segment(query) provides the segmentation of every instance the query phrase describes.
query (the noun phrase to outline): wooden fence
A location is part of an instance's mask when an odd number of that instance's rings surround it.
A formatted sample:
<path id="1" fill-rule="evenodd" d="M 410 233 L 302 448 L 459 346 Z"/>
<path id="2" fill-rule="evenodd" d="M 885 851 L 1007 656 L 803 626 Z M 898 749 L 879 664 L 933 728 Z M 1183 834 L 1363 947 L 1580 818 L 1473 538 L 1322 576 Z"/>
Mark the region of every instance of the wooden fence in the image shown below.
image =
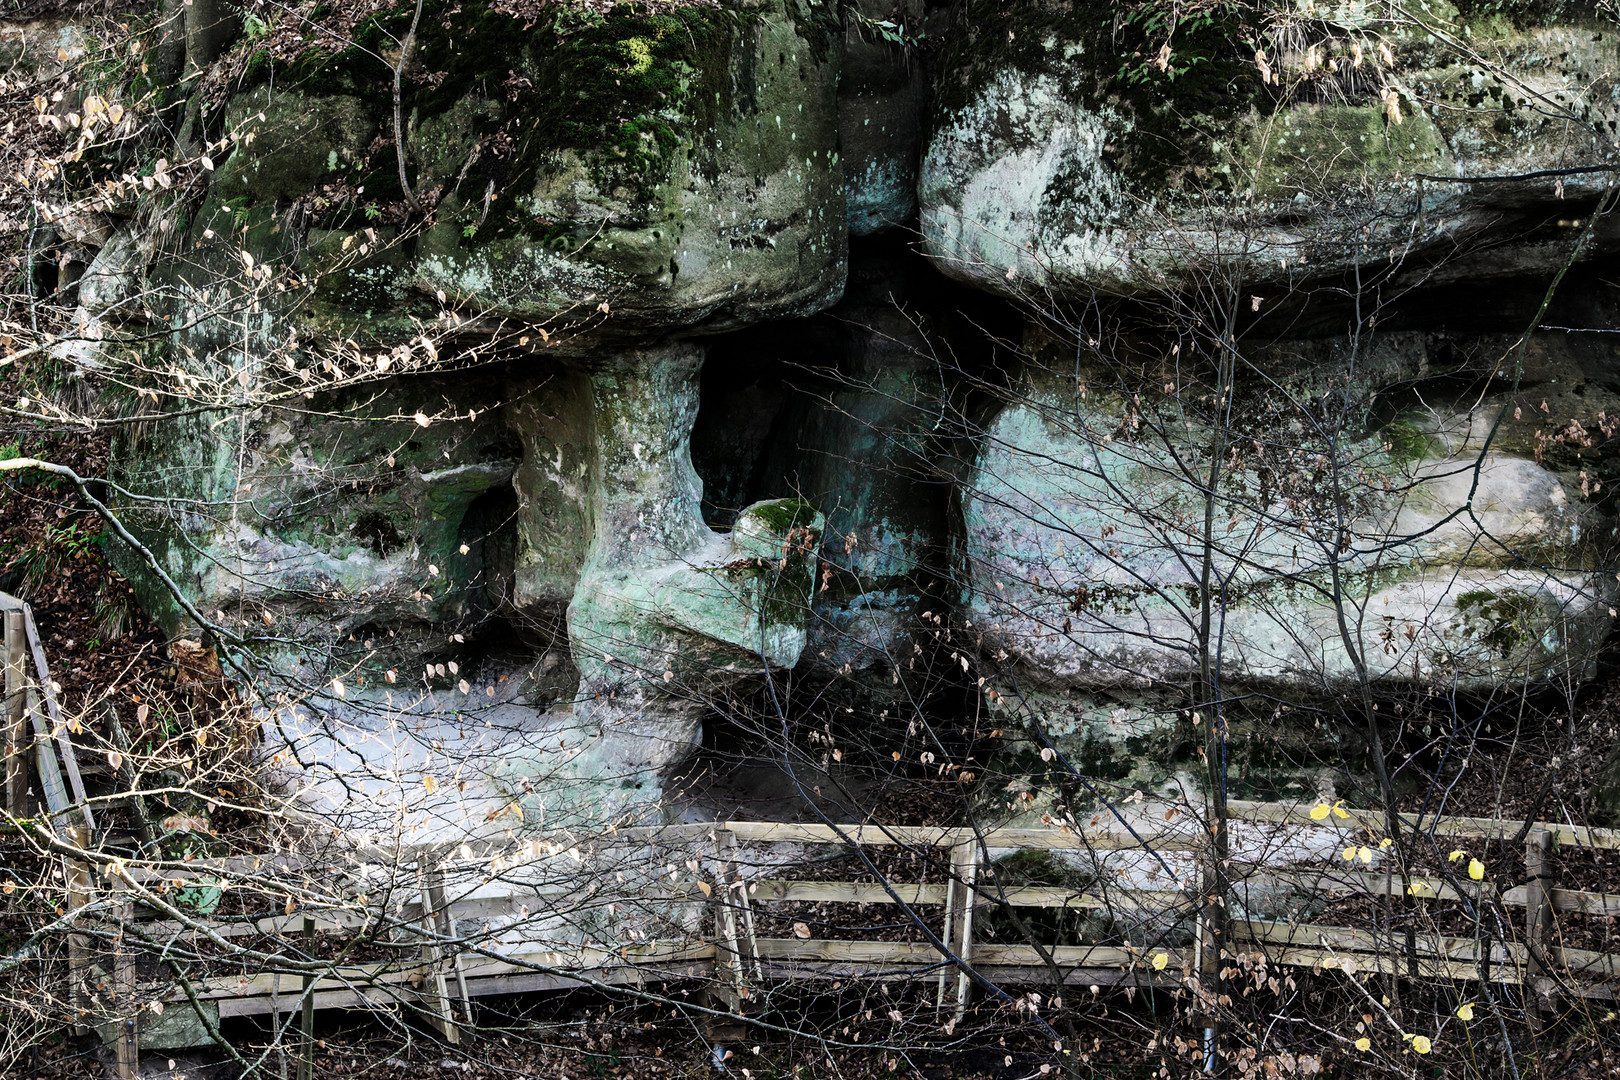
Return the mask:
<path id="1" fill-rule="evenodd" d="M 388 913 L 391 938 L 416 953 L 410 961 L 308 964 L 175 981 L 140 979 L 134 955 L 179 942 L 229 952 L 234 941 L 268 938 L 283 944 L 378 926 L 381 913 L 360 907 L 307 907 L 254 917 L 220 918 L 175 906 L 176 889 L 214 886 L 266 872 L 317 874 L 321 865 L 286 855 L 122 864 L 92 849 L 94 818 L 28 607 L 0 594 L 6 641 L 7 808 L 14 820 L 28 817 L 28 762 L 40 783 L 40 826 L 62 845 L 70 908 L 84 913 L 70 939 L 70 964 L 82 1017 L 116 1042 L 119 1076 L 135 1077 L 140 1025 L 163 1009 L 190 1010 L 210 1028 L 221 1018 L 298 1012 L 307 1054 L 315 1009 L 366 1007 L 411 1009 L 456 1043 L 480 995 L 702 978 L 718 1005 L 740 1014 L 774 981 L 827 979 L 925 980 L 938 1006 L 961 1017 L 978 983 L 1172 987 L 1210 976 L 1219 954 L 1256 953 L 1269 965 L 1516 986 L 1543 1002 L 1564 995 L 1612 998 L 1620 991 L 1620 955 L 1562 947 L 1560 915 L 1620 916 L 1620 895 L 1564 890 L 1551 874 L 1556 847 L 1620 849 L 1620 832 L 1561 825 L 1466 818 L 1402 819 L 1402 835 L 1431 835 L 1437 846 L 1523 837 L 1527 881 L 1507 888 L 1458 872 L 1406 874 L 1374 853 L 1387 821 L 1381 813 L 1340 809 L 1319 821 L 1308 804 L 1231 803 L 1234 849 L 1254 852 L 1231 897 L 1222 941 L 1198 917 L 1206 901 L 1195 869 L 1208 831 L 1186 811 L 1137 805 L 1128 816 L 1030 828 L 894 827 L 865 824 L 719 822 L 545 838 L 552 850 L 653 847 L 694 859 L 692 878 L 630 899 L 706 911 L 704 929 L 678 938 L 602 945 L 543 940 L 498 951 L 470 944 L 461 927 L 569 903 L 568 889 L 543 887 L 488 896 L 489 865 L 537 845 L 532 838 L 389 846 L 347 843 L 346 854 L 410 884 L 411 898 Z M 1263 913 L 1288 898 L 1403 898 L 1403 905 L 1514 909 L 1518 940 L 1411 930 L 1399 936 Z M 758 926 L 792 903 L 905 906 L 923 941 L 849 940 L 761 935 Z M 1116 921 L 1109 943 L 1004 943 L 983 938 L 983 919 L 1005 907 L 1097 912 Z M 932 853 L 932 881 L 802 880 L 790 872 L 810 852 L 899 849 Z M 1090 885 L 1011 883 L 995 869 L 1006 853 L 1048 851 L 1093 875 Z M 1158 858 L 1156 883 L 1121 862 Z M 1276 856 L 1279 843 L 1295 850 L 1289 860 Z"/>

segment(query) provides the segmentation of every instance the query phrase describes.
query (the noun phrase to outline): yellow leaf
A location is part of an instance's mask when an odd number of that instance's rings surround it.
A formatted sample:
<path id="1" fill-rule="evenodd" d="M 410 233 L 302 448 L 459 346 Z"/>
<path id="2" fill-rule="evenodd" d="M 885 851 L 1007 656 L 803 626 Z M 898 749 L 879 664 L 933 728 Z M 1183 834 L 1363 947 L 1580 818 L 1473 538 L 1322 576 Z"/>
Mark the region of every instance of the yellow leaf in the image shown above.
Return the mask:
<path id="1" fill-rule="evenodd" d="M 1338 817 L 1342 819 L 1348 819 L 1351 815 L 1342 808 L 1344 800 L 1338 800 L 1333 807 L 1333 813 Z"/>
<path id="2" fill-rule="evenodd" d="M 1370 1050 L 1371 1044 L 1370 1039 L 1366 1037 L 1361 1037 L 1355 1041 L 1355 1047 L 1358 1051 L 1365 1052 Z"/>
<path id="3" fill-rule="evenodd" d="M 1158 952 L 1153 955 L 1152 964 L 1154 970 L 1161 971 L 1167 967 L 1169 960 L 1168 954 L 1164 952 Z"/>
<path id="4" fill-rule="evenodd" d="M 1357 846 L 1352 845 L 1345 848 L 1342 854 L 1342 858 L 1346 861 L 1352 861 L 1356 858 Z"/>
<path id="5" fill-rule="evenodd" d="M 1465 851 L 1458 849 L 1450 852 L 1448 856 L 1448 861 L 1452 862 L 1456 862 L 1462 857 L 1467 854 Z"/>
<path id="6" fill-rule="evenodd" d="M 423 779 L 423 783 L 426 790 L 430 795 L 436 791 L 438 783 L 435 777 L 426 775 Z"/>
<path id="7" fill-rule="evenodd" d="M 1330 810 L 1326 803 L 1319 803 L 1310 812 L 1311 819 L 1317 821 L 1324 821 L 1329 815 Z"/>
<path id="8" fill-rule="evenodd" d="M 1431 1040 L 1427 1037 L 1422 1035 L 1417 1035 L 1412 1038 L 1412 1049 L 1419 1054 L 1428 1054 L 1432 1048 Z"/>
<path id="9" fill-rule="evenodd" d="M 1469 1002 L 1459 1006 L 1456 1014 L 1459 1019 L 1465 1021 L 1470 1021 L 1474 1018 L 1473 1003 Z"/>
<path id="10" fill-rule="evenodd" d="M 1476 881 L 1484 880 L 1485 872 L 1485 866 L 1481 861 L 1476 858 L 1470 860 L 1468 867 L 1469 877 Z"/>
<path id="11" fill-rule="evenodd" d="M 705 897 L 711 897 L 713 891 L 711 885 L 705 881 L 700 881 L 697 883 L 699 889 Z"/>
<path id="12" fill-rule="evenodd" d="M 1358 849 L 1358 855 L 1361 861 L 1365 864 L 1370 864 L 1372 860 L 1372 851 L 1368 848 L 1363 846 Z"/>

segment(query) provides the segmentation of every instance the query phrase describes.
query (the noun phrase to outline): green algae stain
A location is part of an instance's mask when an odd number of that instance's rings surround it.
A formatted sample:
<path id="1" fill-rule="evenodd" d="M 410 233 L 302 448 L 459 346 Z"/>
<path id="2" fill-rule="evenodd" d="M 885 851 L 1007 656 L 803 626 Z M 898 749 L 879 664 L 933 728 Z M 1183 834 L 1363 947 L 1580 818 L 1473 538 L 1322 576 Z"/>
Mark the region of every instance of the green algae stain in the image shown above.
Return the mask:
<path id="1" fill-rule="evenodd" d="M 684 148 L 713 139 L 717 120 L 732 109 L 735 86 L 733 59 L 748 32 L 763 20 L 764 11 L 743 5 L 664 8 L 642 3 L 620 3 L 605 13 L 566 8 L 537 23 L 520 21 L 477 2 L 452 5 L 441 1 L 425 7 L 400 107 L 415 129 L 454 113 L 457 144 L 479 147 L 474 180 L 493 182 L 498 190 L 522 190 L 558 151 L 575 151 L 585 160 L 592 181 L 604 192 L 622 188 L 643 201 L 669 180 Z M 357 26 L 351 47 L 333 52 L 316 44 L 274 74 L 276 84 L 316 95 L 347 93 L 379 100 L 392 95 L 392 70 L 381 57 L 408 32 L 415 5 L 405 2 Z M 510 200 L 495 200 L 493 213 L 468 238 L 483 241 L 536 227 Z M 406 172 L 414 181 L 422 175 L 420 156 L 437 157 L 434 147 L 414 147 Z M 467 110 L 469 98 L 490 102 L 488 110 Z M 368 192 L 384 181 L 380 175 L 366 184 Z M 274 64 L 260 73 L 270 79 Z"/>

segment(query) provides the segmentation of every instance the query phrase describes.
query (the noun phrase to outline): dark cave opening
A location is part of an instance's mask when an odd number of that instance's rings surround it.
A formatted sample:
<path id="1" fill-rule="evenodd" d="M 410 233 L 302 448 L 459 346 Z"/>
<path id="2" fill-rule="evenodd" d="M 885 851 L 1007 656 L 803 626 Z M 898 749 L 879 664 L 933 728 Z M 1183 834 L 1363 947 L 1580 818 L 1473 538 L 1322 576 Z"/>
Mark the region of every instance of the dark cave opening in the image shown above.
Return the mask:
<path id="1" fill-rule="evenodd" d="M 513 636 L 509 620 L 515 570 L 518 495 L 510 481 L 496 484 L 472 500 L 463 516 L 458 532 L 462 563 L 459 574 L 463 593 L 462 611 L 464 624 L 480 638 L 496 641 Z"/>

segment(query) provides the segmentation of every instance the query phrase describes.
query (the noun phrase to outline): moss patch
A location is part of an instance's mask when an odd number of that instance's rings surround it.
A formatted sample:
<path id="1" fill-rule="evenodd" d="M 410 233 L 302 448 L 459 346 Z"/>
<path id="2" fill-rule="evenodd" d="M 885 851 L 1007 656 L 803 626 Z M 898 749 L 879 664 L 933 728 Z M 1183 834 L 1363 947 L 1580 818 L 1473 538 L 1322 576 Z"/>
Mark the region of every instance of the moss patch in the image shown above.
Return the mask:
<path id="1" fill-rule="evenodd" d="M 487 211 L 479 198 L 490 183 L 496 192 L 532 187 L 537 170 L 558 151 L 575 150 L 585 159 L 592 182 L 603 192 L 622 188 L 643 202 L 670 177 L 681 148 L 714 138 L 716 119 L 731 109 L 735 91 L 746 88 L 746 78 L 734 78 L 733 56 L 745 31 L 762 20 L 762 9 L 746 5 L 657 8 L 638 3 L 619 4 L 605 14 L 567 7 L 542 24 L 521 21 L 478 2 L 454 4 L 439 0 L 425 6 L 401 106 L 415 129 L 455 112 L 456 146 L 413 146 L 406 173 L 418 188 L 458 184 L 480 209 L 466 239 L 491 239 L 520 230 L 541 239 L 559 240 L 550 223 L 527 220 L 510 199 L 495 199 Z M 381 59 L 408 30 L 415 5 L 403 3 L 357 26 L 351 47 L 335 52 L 315 43 L 290 64 L 256 64 L 254 74 L 311 95 L 352 94 L 384 101 L 392 95 L 392 71 Z M 383 198 L 397 171 L 391 150 L 373 176 L 356 173 L 346 179 Z M 467 109 L 470 99 L 488 104 L 486 108 Z M 459 149 L 453 160 L 432 160 Z"/>
<path id="2" fill-rule="evenodd" d="M 1419 112 L 1398 126 L 1386 123 L 1382 109 L 1376 105 L 1314 105 L 1297 107 L 1252 126 L 1245 135 L 1246 148 L 1239 155 L 1247 159 L 1256 195 L 1264 197 L 1288 196 L 1331 190 L 1355 190 L 1363 185 L 1382 181 L 1401 171 L 1439 171 L 1446 153 L 1441 137 L 1427 115 Z"/>
<path id="3" fill-rule="evenodd" d="M 749 515 L 758 519 L 774 532 L 784 535 L 796 527 L 808 527 L 815 521 L 818 512 L 810 502 L 801 498 L 790 498 L 755 505 L 748 510 Z"/>
<path id="4" fill-rule="evenodd" d="M 1458 610 L 1480 620 L 1484 625 L 1479 634 L 1481 643 L 1495 650 L 1505 658 L 1527 638 L 1529 622 L 1536 613 L 1536 604 L 1534 600 L 1521 594 L 1508 592 L 1497 593 L 1486 590 L 1476 590 L 1459 594 L 1456 603 Z"/>
<path id="5" fill-rule="evenodd" d="M 1104 158 L 1127 178 L 1151 189 L 1190 169 L 1208 168 L 1217 162 L 1209 133 L 1247 111 L 1259 95 L 1260 83 L 1253 59 L 1257 12 L 1251 5 L 1221 1 L 1172 24 L 1175 10 L 1169 4 L 1139 3 L 1122 9 L 1074 0 L 966 0 L 943 54 L 937 99 L 941 116 L 965 107 L 996 72 L 1009 69 L 1030 73 L 1047 72 L 1063 80 L 1065 94 L 1092 110 L 1111 102 L 1131 116 L 1133 128 L 1105 146 Z M 1172 46 L 1164 68 L 1158 66 L 1159 50 L 1167 42 Z M 1074 45 L 1081 51 L 1072 61 L 1069 52 Z"/>

